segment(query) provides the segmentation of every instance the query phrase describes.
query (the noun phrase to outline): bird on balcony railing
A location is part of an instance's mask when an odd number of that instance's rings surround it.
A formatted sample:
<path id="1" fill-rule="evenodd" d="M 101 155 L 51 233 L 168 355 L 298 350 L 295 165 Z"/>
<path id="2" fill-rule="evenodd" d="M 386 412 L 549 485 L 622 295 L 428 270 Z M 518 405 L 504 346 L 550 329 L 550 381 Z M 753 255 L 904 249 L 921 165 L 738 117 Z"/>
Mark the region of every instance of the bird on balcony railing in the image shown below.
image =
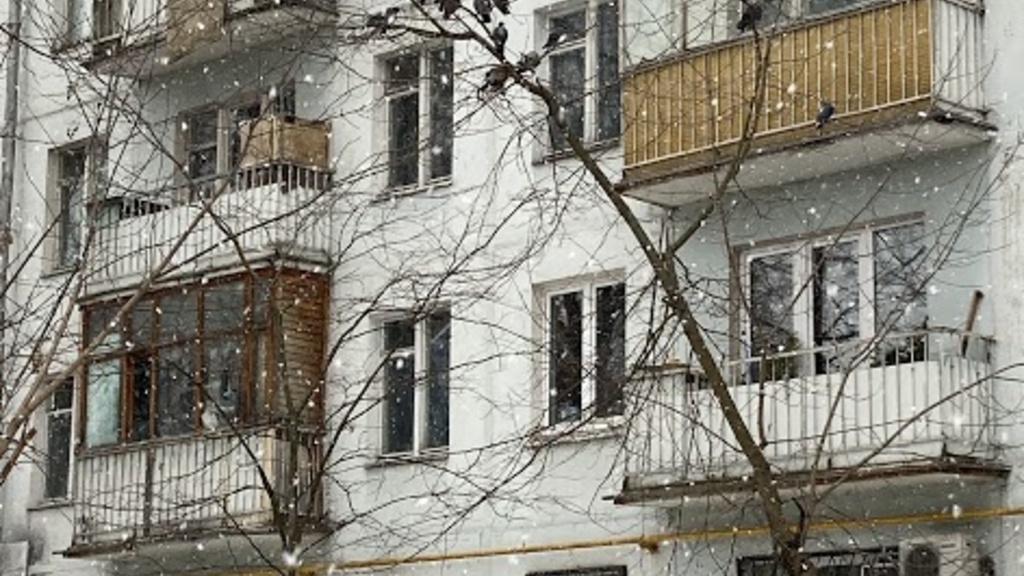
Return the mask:
<path id="1" fill-rule="evenodd" d="M 835 112 L 834 105 L 829 101 L 823 99 L 820 103 L 820 107 L 815 119 L 815 127 L 820 131 L 824 128 L 825 124 L 831 120 Z"/>
<path id="2" fill-rule="evenodd" d="M 763 10 L 759 2 L 750 2 L 747 0 L 743 0 L 743 9 L 739 20 L 737 23 L 737 30 L 741 33 L 754 30 L 762 18 Z"/>

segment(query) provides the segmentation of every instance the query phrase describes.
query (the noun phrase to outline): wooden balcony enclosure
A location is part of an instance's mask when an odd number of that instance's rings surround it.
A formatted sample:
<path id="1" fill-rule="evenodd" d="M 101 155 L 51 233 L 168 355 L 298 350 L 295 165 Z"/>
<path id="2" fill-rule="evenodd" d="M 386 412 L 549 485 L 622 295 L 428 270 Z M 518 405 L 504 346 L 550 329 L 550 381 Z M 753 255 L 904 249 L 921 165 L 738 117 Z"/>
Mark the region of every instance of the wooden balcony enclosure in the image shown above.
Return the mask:
<path id="1" fill-rule="evenodd" d="M 99 73 L 133 77 L 170 72 L 180 68 L 216 60 L 234 51 L 239 52 L 264 44 L 303 35 L 305 43 L 316 36 L 320 30 L 329 30 L 336 18 L 335 3 L 325 0 L 93 0 L 92 19 L 86 24 L 85 41 L 68 41 L 60 49 L 67 51 L 87 68 Z"/>
<path id="2" fill-rule="evenodd" d="M 713 190 L 713 175 L 736 154 L 755 93 L 758 73 L 765 74 L 764 102 L 758 111 L 750 157 L 743 167 L 738 181 L 746 187 L 775 185 L 892 159 L 904 154 L 937 151 L 984 141 L 985 106 L 982 89 L 985 72 L 982 57 L 982 11 L 980 0 L 903 0 L 875 3 L 761 33 L 760 48 L 770 56 L 759 61 L 755 37 L 748 35 L 638 66 L 624 77 L 625 166 L 624 181 L 640 199 L 673 206 L 705 196 Z M 835 104 L 834 120 L 818 131 L 814 121 L 823 99 Z"/>
<path id="3" fill-rule="evenodd" d="M 266 164 L 281 163 L 327 170 L 329 166 L 328 156 L 331 127 L 330 123 L 271 115 L 243 123 L 241 128 L 242 136 L 241 144 L 242 154 L 240 165 L 242 169 Z"/>
<path id="4" fill-rule="evenodd" d="M 812 473 L 819 482 L 887 476 L 931 474 L 959 458 L 982 475 L 1006 472 L 999 462 L 995 429 L 1000 418 L 991 399 L 990 360 L 993 343 L 977 336 L 935 331 L 889 339 L 887 355 L 874 354 L 861 343 L 784 353 L 767 359 L 751 358 L 726 365 L 735 385 L 729 389 L 744 421 L 768 459 L 782 485 L 789 477 L 806 486 Z M 637 417 L 627 439 L 626 479 L 618 503 L 665 502 L 672 506 L 684 497 L 746 490 L 751 469 L 711 391 L 700 378 L 689 372 L 672 371 L 653 375 L 636 384 Z M 813 367 L 821 354 L 844 355 L 860 359 L 847 370 L 823 373 Z"/>

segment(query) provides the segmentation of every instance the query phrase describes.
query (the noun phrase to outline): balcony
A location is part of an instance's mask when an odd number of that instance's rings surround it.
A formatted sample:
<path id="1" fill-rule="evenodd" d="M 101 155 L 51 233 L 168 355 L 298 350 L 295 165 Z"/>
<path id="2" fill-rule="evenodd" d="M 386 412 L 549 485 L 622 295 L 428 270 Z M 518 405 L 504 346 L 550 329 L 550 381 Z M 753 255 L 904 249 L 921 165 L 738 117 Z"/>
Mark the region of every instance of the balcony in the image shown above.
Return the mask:
<path id="1" fill-rule="evenodd" d="M 985 141 L 985 105 L 981 88 L 985 72 L 982 56 L 982 8 L 979 0 L 903 0 L 878 3 L 800 23 L 771 34 L 764 103 L 755 126 L 751 157 L 745 162 L 737 182 L 746 188 L 777 185 L 895 159 L 907 154 L 931 153 Z M 635 188 L 631 193 L 644 200 L 675 207 L 709 195 L 728 160 L 737 152 L 749 104 L 755 94 L 756 49 L 753 37 L 747 37 L 711 45 L 637 67 L 624 78 L 625 159 L 624 183 Z M 834 103 L 834 120 L 818 131 L 814 122 L 822 99 Z"/>
<path id="2" fill-rule="evenodd" d="M 335 3 L 325 0 L 93 0 L 89 20 L 77 23 L 77 33 L 83 40 L 68 38 L 62 47 L 86 67 L 98 73 L 134 77 L 142 75 L 166 73 L 180 68 L 219 59 L 233 52 L 242 52 L 257 46 L 302 35 L 306 43 L 321 31 L 330 29 L 336 17 Z"/>
<path id="3" fill-rule="evenodd" d="M 991 400 L 990 361 L 994 343 L 982 337 L 960 333 L 931 331 L 889 338 L 866 350 L 861 344 L 805 350 L 734 362 L 726 367 L 735 384 L 730 390 L 745 422 L 784 486 L 850 480 L 943 473 L 998 475 L 1003 469 L 993 457 L 998 452 L 994 440 L 995 414 Z M 677 370 L 655 374 L 641 382 L 636 397 L 645 399 L 627 443 L 627 475 L 622 492 L 615 498 L 618 503 L 676 502 L 687 497 L 749 489 L 750 468 L 705 381 L 691 372 Z M 838 358 L 853 368 L 821 374 L 825 357 L 834 368 Z"/>
<path id="4" fill-rule="evenodd" d="M 237 434 L 227 433 L 152 441 L 84 452 L 76 457 L 72 497 L 75 523 L 71 549 L 66 553 L 73 556 L 134 546 L 149 541 L 194 537 L 199 535 L 265 531 L 273 527 L 271 502 L 261 476 L 261 471 L 276 492 L 293 483 L 302 509 L 320 510 L 320 496 L 311 489 L 320 459 L 319 449 L 314 434 L 300 434 L 296 445 L 298 468 L 294 476 L 288 468 L 293 449 L 282 431 L 273 427 L 246 430 Z"/>

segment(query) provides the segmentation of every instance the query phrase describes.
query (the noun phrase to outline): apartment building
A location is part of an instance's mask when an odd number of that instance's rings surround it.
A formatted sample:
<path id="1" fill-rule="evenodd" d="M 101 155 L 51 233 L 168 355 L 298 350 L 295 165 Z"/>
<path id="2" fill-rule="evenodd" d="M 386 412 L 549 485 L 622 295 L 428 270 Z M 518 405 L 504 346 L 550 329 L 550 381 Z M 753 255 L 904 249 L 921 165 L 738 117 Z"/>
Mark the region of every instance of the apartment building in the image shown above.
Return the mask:
<path id="1" fill-rule="evenodd" d="M 23 7 L 12 253 L 11 326 L 5 328 L 13 403 L 41 388 L 53 391 L 32 417 L 33 439 L 2 487 L 2 567 L 12 574 L 322 574 L 360 572 L 603 576 L 778 573 L 750 467 L 683 325 L 665 315 L 665 301 L 635 230 L 660 243 L 685 233 L 676 271 L 741 418 L 770 464 L 794 526 L 811 527 L 805 549 L 822 574 L 1010 575 L 1020 560 L 1018 351 L 1018 119 L 1014 29 L 1024 12 L 1013 0 L 778 0 L 755 13 L 740 0 L 526 0 L 465 3 L 346 4 L 321 0 L 54 0 Z M 622 218 L 533 94 L 499 75 L 512 69 L 526 84 L 538 77 L 562 107 L 558 118 L 624 193 L 634 223 Z M 509 37 L 497 47 L 491 31 L 500 20 Z M 474 31 L 475 39 L 436 33 Z"/>

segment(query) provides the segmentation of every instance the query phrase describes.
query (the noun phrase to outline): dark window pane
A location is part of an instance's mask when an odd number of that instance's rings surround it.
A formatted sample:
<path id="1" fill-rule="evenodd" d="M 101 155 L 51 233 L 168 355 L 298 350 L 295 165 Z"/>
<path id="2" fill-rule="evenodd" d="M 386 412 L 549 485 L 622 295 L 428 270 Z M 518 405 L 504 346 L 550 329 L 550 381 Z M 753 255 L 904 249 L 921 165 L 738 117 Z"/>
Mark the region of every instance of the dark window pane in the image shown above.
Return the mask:
<path id="1" fill-rule="evenodd" d="M 393 351 L 398 349 L 415 347 L 415 322 L 411 319 L 404 319 L 385 323 L 384 327 L 385 347 L 386 351 Z"/>
<path id="2" fill-rule="evenodd" d="M 560 44 L 563 45 L 584 39 L 586 35 L 586 14 L 584 10 L 575 12 L 556 17 L 551 18 L 549 22 L 549 31 L 566 35 Z"/>
<path id="3" fill-rule="evenodd" d="M 74 265 L 79 257 L 81 248 L 81 236 L 84 212 L 83 208 L 85 184 L 87 155 L 85 147 L 61 152 L 59 156 L 59 202 L 58 231 L 59 235 L 58 248 L 59 265 L 64 266 Z"/>
<path id="4" fill-rule="evenodd" d="M 812 263 L 814 268 L 813 305 L 815 346 L 835 345 L 859 338 L 859 265 L 856 242 L 843 242 L 833 246 L 814 248 Z M 817 371 L 821 373 L 834 371 L 843 367 L 840 353 L 822 352 L 817 357 Z"/>
<path id="5" fill-rule="evenodd" d="M 552 90 L 561 107 L 561 117 L 570 132 L 580 138 L 584 137 L 585 51 L 581 48 L 557 53 L 550 56 L 551 84 Z M 555 150 L 561 150 L 568 147 L 568 143 L 556 125 L 552 122 L 551 131 L 552 145 Z"/>
<path id="6" fill-rule="evenodd" d="M 131 395 L 130 436 L 132 440 L 144 440 L 150 438 L 150 403 L 152 379 L 152 365 L 151 358 L 147 352 L 128 356 L 131 378 Z"/>
<path id="7" fill-rule="evenodd" d="M 619 10 L 617 0 L 601 2 L 598 7 L 598 47 L 597 60 L 598 90 L 597 113 L 598 117 L 597 140 L 617 138 L 620 132 L 621 103 L 620 96 L 619 45 Z"/>
<path id="8" fill-rule="evenodd" d="M 427 382 L 427 429 L 426 448 L 447 446 L 449 442 L 450 332 L 451 318 L 448 310 L 432 313 L 427 321 L 427 345 L 428 349 Z"/>
<path id="9" fill-rule="evenodd" d="M 218 115 L 216 109 L 190 115 L 185 122 L 185 132 L 184 136 L 186 156 L 186 168 L 188 177 L 190 181 L 190 200 L 194 201 L 198 199 L 210 197 L 214 189 L 214 179 L 217 173 L 217 145 Z"/>
<path id="10" fill-rule="evenodd" d="M 230 114 L 229 135 L 230 146 L 229 167 L 233 169 L 237 168 L 242 158 L 242 153 L 247 151 L 242 150 L 242 134 L 243 126 L 251 127 L 253 122 L 261 117 L 262 113 L 259 101 L 248 105 L 232 109 Z"/>
<path id="11" fill-rule="evenodd" d="M 191 433 L 194 427 L 195 390 L 193 385 L 194 361 L 191 344 L 166 347 L 159 350 L 157 361 L 159 373 L 156 427 L 158 436 L 170 436 Z"/>
<path id="12" fill-rule="evenodd" d="M 596 415 L 602 417 L 623 413 L 623 385 L 625 381 L 625 285 L 620 283 L 612 286 L 598 287 L 596 297 Z"/>
<path id="13" fill-rule="evenodd" d="M 149 300 L 145 300 L 137 303 L 131 313 L 131 329 L 129 333 L 129 339 L 132 349 L 151 347 L 155 342 L 155 336 L 153 332 L 154 308 L 153 301 Z"/>
<path id="14" fill-rule="evenodd" d="M 222 338 L 205 341 L 204 374 L 204 408 L 202 418 L 203 427 L 209 430 L 225 427 L 238 418 L 241 412 L 240 399 L 243 359 L 243 343 L 240 337 Z"/>
<path id="15" fill-rule="evenodd" d="M 452 172 L 453 113 L 453 69 L 452 65 L 453 51 L 451 47 L 430 52 L 430 178 L 435 179 L 450 176 Z"/>
<path id="16" fill-rule="evenodd" d="M 793 257 L 790 253 L 759 256 L 750 262 L 749 312 L 750 316 L 750 357 L 758 359 L 750 364 L 752 381 L 771 381 L 787 379 L 798 375 L 798 358 L 784 354 L 800 349 L 800 343 L 795 331 L 793 319 L 794 281 Z"/>
<path id="17" fill-rule="evenodd" d="M 86 423 L 85 444 L 89 447 L 115 443 L 119 438 L 121 403 L 121 361 L 117 359 L 101 362 L 94 362 L 90 364 L 87 371 L 86 394 Z"/>
<path id="18" fill-rule="evenodd" d="M 51 400 L 51 411 L 57 411 L 70 409 L 72 407 L 74 390 L 74 380 L 69 378 L 64 380 L 54 393 Z"/>
<path id="19" fill-rule="evenodd" d="M 419 151 L 419 100 L 418 93 L 413 92 L 405 95 L 391 97 L 388 104 L 389 154 L 389 186 L 393 187 L 411 185 L 418 182 Z"/>
<path id="20" fill-rule="evenodd" d="M 420 75 L 419 68 L 420 56 L 418 52 L 414 52 L 389 59 L 385 64 L 385 90 L 388 95 L 410 89 L 415 89 L 418 84 Z"/>
<path id="21" fill-rule="evenodd" d="M 161 297 L 158 303 L 158 311 L 161 340 L 165 342 L 174 340 L 193 339 L 197 329 L 198 306 L 195 292 L 183 290 L 178 292 L 169 294 Z"/>
<path id="22" fill-rule="evenodd" d="M 412 349 L 393 353 L 386 359 L 385 375 L 384 422 L 385 431 L 384 453 L 412 452 L 413 448 L 415 359 Z"/>
<path id="23" fill-rule="evenodd" d="M 204 331 L 208 334 L 212 332 L 225 330 L 240 331 L 244 325 L 244 314 L 245 310 L 243 284 L 239 282 L 212 286 L 203 293 Z"/>
<path id="24" fill-rule="evenodd" d="M 95 0 L 93 4 L 93 10 L 95 30 L 95 38 L 101 39 L 119 33 L 120 29 L 121 5 L 121 0 Z"/>
<path id="25" fill-rule="evenodd" d="M 862 2 L 864 0 L 808 0 L 807 10 L 808 14 L 813 15 L 829 11 L 841 9 L 853 5 L 858 2 Z"/>
<path id="26" fill-rule="evenodd" d="M 88 309 L 88 324 L 87 328 L 88 340 L 87 345 L 92 345 L 98 336 L 113 322 L 119 307 L 117 304 L 111 305 L 96 306 Z M 96 352 L 107 352 L 115 350 L 119 348 L 121 344 L 121 331 L 115 328 L 105 337 L 103 342 L 97 346 Z"/>
<path id="27" fill-rule="evenodd" d="M 581 386 L 582 382 L 582 291 L 552 296 L 549 301 L 550 308 L 549 361 L 549 391 L 550 423 L 555 424 L 560 422 L 580 419 L 582 410 Z"/>
<path id="28" fill-rule="evenodd" d="M 46 476 L 44 497 L 49 498 L 67 498 L 70 463 L 71 433 L 71 410 L 74 387 L 73 379 L 65 379 L 53 395 L 51 409 L 48 415 L 47 432 Z"/>

